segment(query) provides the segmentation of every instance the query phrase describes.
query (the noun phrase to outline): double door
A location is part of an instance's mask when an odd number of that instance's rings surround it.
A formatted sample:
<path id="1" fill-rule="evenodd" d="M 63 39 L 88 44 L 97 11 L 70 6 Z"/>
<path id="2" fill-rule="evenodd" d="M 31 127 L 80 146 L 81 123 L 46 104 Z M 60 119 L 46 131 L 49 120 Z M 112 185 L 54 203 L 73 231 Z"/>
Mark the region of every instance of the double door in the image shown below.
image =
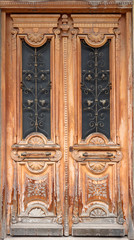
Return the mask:
<path id="1" fill-rule="evenodd" d="M 7 126 L 6 131 L 7 136 L 6 141 L 7 210 L 7 233 L 16 236 L 66 236 L 70 234 L 74 236 L 123 236 L 127 234 L 128 210 L 128 123 L 127 96 L 127 80 L 125 72 L 126 62 L 125 38 L 124 19 L 120 14 L 74 14 L 70 15 L 64 14 L 11 14 L 8 18 L 8 40 L 7 49 L 10 57 L 7 58 L 6 101 Z"/>

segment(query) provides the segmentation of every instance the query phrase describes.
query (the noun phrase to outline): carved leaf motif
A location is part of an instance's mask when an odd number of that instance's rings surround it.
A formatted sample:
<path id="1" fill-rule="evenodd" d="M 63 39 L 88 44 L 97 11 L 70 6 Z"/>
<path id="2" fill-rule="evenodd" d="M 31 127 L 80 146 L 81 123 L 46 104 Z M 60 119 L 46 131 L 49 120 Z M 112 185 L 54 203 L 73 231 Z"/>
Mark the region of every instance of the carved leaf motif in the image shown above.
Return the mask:
<path id="1" fill-rule="evenodd" d="M 34 43 L 37 43 L 42 41 L 44 37 L 43 34 L 35 33 L 30 33 L 32 34 L 28 34 L 28 36 L 27 36 L 30 41 Z"/>
<path id="2" fill-rule="evenodd" d="M 90 217 L 106 217 L 107 215 L 105 211 L 102 209 L 100 208 L 97 208 L 93 209 L 90 213 Z"/>
<path id="3" fill-rule="evenodd" d="M 43 145 L 44 143 L 43 139 L 40 137 L 33 137 L 29 140 L 29 144 L 38 145 Z"/>
<path id="4" fill-rule="evenodd" d="M 97 173 L 101 172 L 105 169 L 106 163 L 96 162 L 91 162 L 93 163 L 89 163 L 89 165 L 90 169 Z"/>
<path id="5" fill-rule="evenodd" d="M 95 137 L 91 139 L 90 143 L 94 144 L 95 145 L 100 145 L 105 143 L 103 139 L 99 137 Z"/>
<path id="6" fill-rule="evenodd" d="M 32 209 L 29 213 L 29 217 L 30 216 L 36 217 L 34 216 L 42 217 L 46 215 L 44 211 L 40 208 L 36 208 Z"/>
<path id="7" fill-rule="evenodd" d="M 101 42 L 104 38 L 104 34 L 96 34 L 98 35 L 94 34 L 89 34 L 88 37 L 90 41 L 96 43 Z"/>
<path id="8" fill-rule="evenodd" d="M 29 162 L 28 165 L 30 168 L 30 169 L 35 170 L 37 171 L 42 169 L 44 167 L 45 163 L 43 162 Z"/>

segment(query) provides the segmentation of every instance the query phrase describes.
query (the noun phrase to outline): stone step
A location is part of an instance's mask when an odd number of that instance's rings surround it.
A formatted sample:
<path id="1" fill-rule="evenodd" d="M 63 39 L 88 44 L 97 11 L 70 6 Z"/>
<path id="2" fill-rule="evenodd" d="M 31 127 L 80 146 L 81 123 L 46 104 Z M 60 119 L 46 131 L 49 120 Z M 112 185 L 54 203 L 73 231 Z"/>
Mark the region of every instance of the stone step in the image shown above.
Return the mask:
<path id="1" fill-rule="evenodd" d="M 74 224 L 72 227 L 72 236 L 81 236 L 83 237 L 88 236 L 93 237 L 91 236 L 98 237 L 121 237 L 125 236 L 125 230 L 123 226 L 124 225 L 114 224 L 86 224 L 80 223 L 78 224 Z"/>

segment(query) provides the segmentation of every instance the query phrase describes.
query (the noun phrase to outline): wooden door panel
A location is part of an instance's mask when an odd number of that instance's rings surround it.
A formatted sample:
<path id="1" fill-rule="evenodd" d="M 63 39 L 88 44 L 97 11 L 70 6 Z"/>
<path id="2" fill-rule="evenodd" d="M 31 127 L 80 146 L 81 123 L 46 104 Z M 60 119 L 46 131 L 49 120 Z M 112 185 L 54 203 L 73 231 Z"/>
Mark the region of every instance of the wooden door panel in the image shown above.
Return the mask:
<path id="1" fill-rule="evenodd" d="M 8 191 L 7 232 L 12 235 L 33 236 L 62 236 L 64 231 L 65 236 L 71 234 L 75 236 L 124 236 L 127 231 L 127 200 L 124 196 L 122 174 L 127 182 L 126 170 L 123 164 L 127 162 L 127 150 L 125 146 L 127 139 L 127 125 L 124 129 L 122 123 L 128 116 L 124 111 L 126 105 L 122 106 L 127 98 L 126 90 L 120 83 L 126 83 L 125 77 L 121 73 L 119 62 L 123 64 L 121 57 L 121 52 L 124 21 L 121 14 L 74 14 L 70 15 L 64 14 L 11 14 L 8 29 L 11 40 L 9 44 L 10 53 L 13 61 L 9 65 L 8 70 L 11 74 L 14 83 L 10 84 L 10 78 L 6 79 L 14 94 L 11 95 L 8 86 L 7 104 L 12 113 L 13 118 L 11 122 L 10 112 L 7 110 L 8 141 L 7 162 L 12 168 L 8 169 L 9 177 L 7 173 Z M 36 121 L 35 133 L 28 130 L 28 135 L 23 133 L 24 124 L 23 117 L 23 108 L 25 108 L 23 101 L 24 93 L 30 92 L 33 87 L 23 87 L 32 79 L 45 81 L 44 69 L 40 66 L 41 75 L 37 70 L 37 56 L 38 48 L 45 46 L 48 40 L 50 44 L 50 80 L 49 84 L 50 90 L 50 123 L 49 127 L 50 133 L 48 138 L 37 127 L 40 122 Z M 108 102 L 108 134 L 98 128 L 99 120 L 86 122 L 86 128 L 83 123 L 92 115 L 90 111 L 83 115 L 83 105 L 87 110 L 91 110 L 92 104 L 96 107 L 106 110 L 105 103 Z M 26 47 L 33 48 L 34 60 L 31 67 L 34 71 L 25 69 L 25 62 L 23 58 L 23 46 L 22 42 L 26 42 Z M 107 90 L 100 99 L 92 86 L 94 82 L 106 80 L 106 75 L 110 76 L 107 83 L 109 95 L 106 99 Z M 101 74 L 97 72 L 97 65 L 105 61 L 95 57 L 100 54 L 100 50 L 108 43 L 109 48 L 106 68 L 102 65 L 99 69 Z M 48 99 L 44 97 L 45 89 L 39 100 L 34 97 L 26 98 L 27 111 L 40 100 L 40 106 L 44 107 Z M 87 62 L 91 60 L 93 65 L 82 70 L 82 41 L 90 53 L 87 53 Z M 86 74 L 85 78 L 88 84 L 84 90 L 88 97 L 83 98 L 83 87 L 82 74 Z M 42 81 L 39 86 L 41 92 L 45 85 Z M 94 98 L 87 94 L 95 91 Z M 23 81 L 22 73 L 26 74 L 25 81 Z M 88 129 L 88 125 L 96 126 L 92 129 Z M 98 118 L 96 111 L 93 117 Z M 90 54 L 93 49 L 95 54 Z M 98 90 L 103 88 L 99 85 Z M 89 133 L 84 133 L 85 129 Z"/>
<path id="2" fill-rule="evenodd" d="M 119 55 L 120 43 L 120 26 L 119 22 L 122 15 L 115 15 L 113 20 L 111 15 L 81 15 L 81 18 L 77 15 L 72 15 L 75 28 L 78 28 L 77 41 L 77 81 L 77 99 L 74 104 L 74 111 L 77 116 L 77 126 L 76 135 L 78 139 L 70 149 L 75 167 L 74 172 L 75 176 L 74 185 L 74 200 L 73 217 L 72 234 L 75 236 L 118 236 L 122 236 L 126 233 L 123 228 L 124 219 L 120 191 L 121 187 L 120 182 L 120 163 L 123 159 L 122 150 L 119 139 L 119 107 L 120 101 L 118 89 L 119 73 L 119 69 L 116 61 L 120 59 Z M 102 105 L 106 111 L 108 100 L 110 106 L 109 110 L 110 118 L 110 122 L 107 118 L 106 122 L 103 122 L 106 118 L 100 114 Z M 101 95 L 101 91 L 106 89 L 102 82 L 103 88 L 101 85 L 101 78 L 104 83 L 109 78 L 109 84 L 107 81 L 108 91 L 103 95 Z M 108 58 L 104 60 L 106 52 L 102 52 L 106 43 L 109 43 L 109 54 Z M 105 129 L 103 129 L 107 123 L 109 121 L 109 133 L 105 133 Z M 105 66 L 106 61 L 109 61 L 109 65 Z M 83 47 L 84 45 L 87 50 L 87 54 Z M 109 99 L 105 96 L 109 93 Z M 85 52 L 85 60 L 84 57 L 83 52 Z M 84 113 L 85 109 L 88 113 Z M 93 225 L 97 223 L 96 227 Z M 87 131 L 87 133 L 82 131 Z"/>
<path id="3" fill-rule="evenodd" d="M 60 15 L 11 15 L 13 27 L 12 56 L 16 58 L 18 63 L 13 72 L 13 76 L 16 80 L 17 88 L 16 110 L 17 114 L 16 120 L 17 124 L 16 131 L 16 142 L 12 142 L 12 149 L 11 154 L 14 167 L 14 188 L 13 205 L 9 212 L 11 211 L 12 218 L 10 226 L 10 234 L 15 236 L 20 235 L 35 235 L 46 236 L 50 235 L 59 236 L 63 236 L 61 195 L 60 186 L 60 161 L 62 156 L 61 147 L 56 140 L 58 137 L 58 116 L 56 112 L 58 103 L 56 98 L 57 92 L 56 82 L 58 82 L 55 67 L 58 69 L 58 64 L 55 60 L 56 49 L 57 45 L 57 39 L 55 40 L 54 30 L 57 26 L 57 21 Z M 49 43 L 49 47 L 45 49 L 46 43 Z M 33 224 L 37 223 L 37 227 L 34 229 Z"/>

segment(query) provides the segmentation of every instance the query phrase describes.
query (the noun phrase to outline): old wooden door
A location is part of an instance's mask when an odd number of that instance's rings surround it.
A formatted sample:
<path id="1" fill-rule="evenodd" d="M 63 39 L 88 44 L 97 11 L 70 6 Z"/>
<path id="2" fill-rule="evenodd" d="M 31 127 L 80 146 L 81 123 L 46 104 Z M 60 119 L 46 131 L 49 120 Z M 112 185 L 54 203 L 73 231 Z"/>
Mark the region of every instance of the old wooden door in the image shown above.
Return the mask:
<path id="1" fill-rule="evenodd" d="M 6 130 L 7 192 L 7 233 L 12 235 L 47 236 L 59 236 L 71 234 L 75 236 L 123 236 L 127 234 L 128 214 L 128 146 L 127 80 L 125 68 L 126 64 L 125 33 L 125 17 L 118 14 L 85 14 L 81 15 L 75 14 L 70 15 L 64 14 L 11 14 L 8 18 L 7 33 L 8 31 L 7 50 L 6 102 L 7 126 Z"/>

